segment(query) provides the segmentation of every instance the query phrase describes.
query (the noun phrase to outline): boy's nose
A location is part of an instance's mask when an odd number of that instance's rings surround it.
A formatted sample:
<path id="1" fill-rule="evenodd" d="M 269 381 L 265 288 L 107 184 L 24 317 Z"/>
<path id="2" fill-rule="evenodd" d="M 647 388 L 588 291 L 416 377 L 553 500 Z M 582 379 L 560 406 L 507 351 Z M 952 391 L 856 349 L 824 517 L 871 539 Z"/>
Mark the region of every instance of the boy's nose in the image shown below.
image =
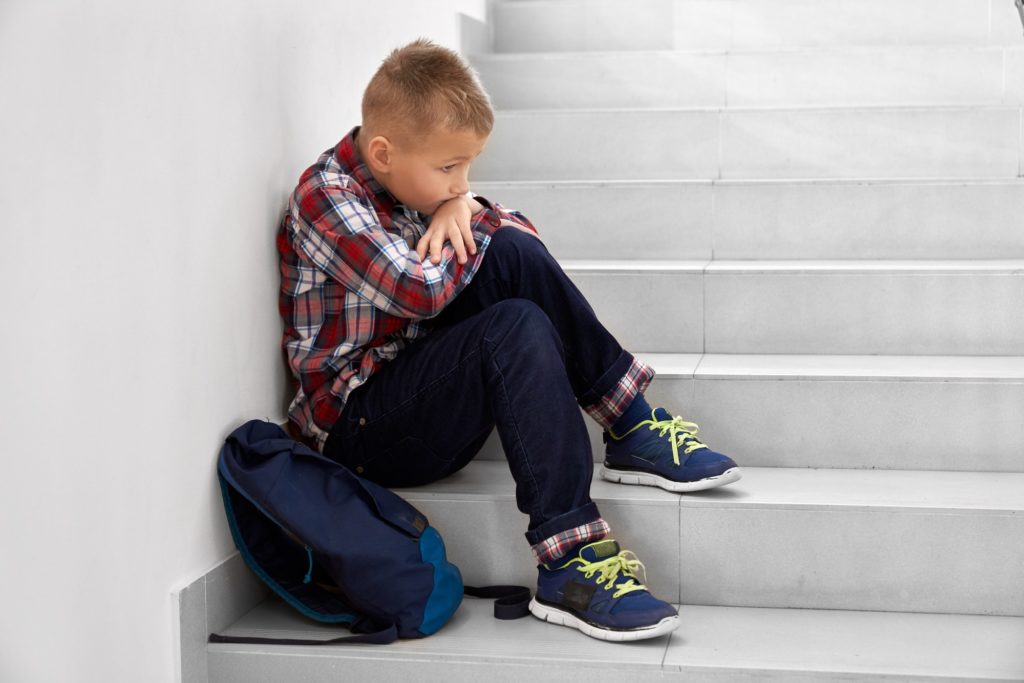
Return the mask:
<path id="1" fill-rule="evenodd" d="M 453 180 L 453 184 L 451 188 L 451 193 L 458 195 L 463 195 L 469 192 L 468 174 L 461 174 Z"/>

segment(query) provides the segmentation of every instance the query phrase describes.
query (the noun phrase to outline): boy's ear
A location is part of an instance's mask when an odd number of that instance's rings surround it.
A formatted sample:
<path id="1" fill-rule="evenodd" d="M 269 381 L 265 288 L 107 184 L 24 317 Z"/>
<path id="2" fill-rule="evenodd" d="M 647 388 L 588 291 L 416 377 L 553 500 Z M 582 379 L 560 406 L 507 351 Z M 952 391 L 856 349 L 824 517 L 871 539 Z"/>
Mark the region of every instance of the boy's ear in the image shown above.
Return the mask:
<path id="1" fill-rule="evenodd" d="M 366 161 L 373 171 L 385 174 L 389 172 L 392 161 L 393 145 L 386 137 L 378 135 L 372 138 L 367 144 Z"/>

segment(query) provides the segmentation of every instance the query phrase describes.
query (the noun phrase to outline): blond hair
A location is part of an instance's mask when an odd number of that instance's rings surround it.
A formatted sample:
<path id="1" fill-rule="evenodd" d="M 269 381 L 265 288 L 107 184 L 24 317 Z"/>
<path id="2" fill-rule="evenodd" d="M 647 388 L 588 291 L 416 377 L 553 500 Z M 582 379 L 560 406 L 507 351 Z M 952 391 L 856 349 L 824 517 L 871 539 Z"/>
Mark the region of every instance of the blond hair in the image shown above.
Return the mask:
<path id="1" fill-rule="evenodd" d="M 472 130 L 483 137 L 489 135 L 493 126 L 494 116 L 489 99 L 473 71 L 463 59 L 453 51 L 422 38 L 394 50 L 385 59 L 366 87 L 362 101 L 362 125 L 369 135 L 397 136 L 412 140 L 439 129 L 451 131 Z"/>

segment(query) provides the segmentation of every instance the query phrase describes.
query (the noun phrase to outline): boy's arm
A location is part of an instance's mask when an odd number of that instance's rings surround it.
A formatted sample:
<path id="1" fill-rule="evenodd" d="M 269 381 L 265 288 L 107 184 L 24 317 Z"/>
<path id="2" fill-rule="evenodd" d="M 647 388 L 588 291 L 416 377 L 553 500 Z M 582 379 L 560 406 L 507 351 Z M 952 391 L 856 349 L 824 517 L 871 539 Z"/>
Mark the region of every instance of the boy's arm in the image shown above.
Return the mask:
<path id="1" fill-rule="evenodd" d="M 334 181 L 298 187 L 289 204 L 290 220 L 288 224 L 289 235 L 299 251 L 306 255 L 319 270 L 386 313 L 404 318 L 419 319 L 434 317 L 469 283 L 462 272 L 475 267 L 479 254 L 469 257 L 465 264 L 459 264 L 451 244 L 445 245 L 438 265 L 423 259 L 403 238 L 384 229 L 374 211 L 363 203 L 354 190 Z M 486 210 L 473 216 L 473 234 L 489 235 L 499 228 L 500 220 L 493 212 Z"/>

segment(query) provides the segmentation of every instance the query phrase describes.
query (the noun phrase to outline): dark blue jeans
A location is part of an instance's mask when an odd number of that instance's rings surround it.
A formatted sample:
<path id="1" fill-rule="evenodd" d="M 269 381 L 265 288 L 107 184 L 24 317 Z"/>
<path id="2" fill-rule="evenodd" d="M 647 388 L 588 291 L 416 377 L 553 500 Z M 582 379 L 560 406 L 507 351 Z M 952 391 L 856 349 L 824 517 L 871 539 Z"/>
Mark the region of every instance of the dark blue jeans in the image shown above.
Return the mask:
<path id="1" fill-rule="evenodd" d="M 596 520 L 601 515 L 589 495 L 594 457 L 580 406 L 592 405 L 611 390 L 626 373 L 634 359 L 598 321 L 591 306 L 538 238 L 508 226 L 495 232 L 472 281 L 431 323 L 434 329 L 408 346 L 353 392 L 324 446 L 324 454 L 388 488 L 424 485 L 458 471 L 476 455 L 496 425 L 515 482 L 518 509 L 530 516 L 526 540 L 533 545 L 562 531 Z"/>

